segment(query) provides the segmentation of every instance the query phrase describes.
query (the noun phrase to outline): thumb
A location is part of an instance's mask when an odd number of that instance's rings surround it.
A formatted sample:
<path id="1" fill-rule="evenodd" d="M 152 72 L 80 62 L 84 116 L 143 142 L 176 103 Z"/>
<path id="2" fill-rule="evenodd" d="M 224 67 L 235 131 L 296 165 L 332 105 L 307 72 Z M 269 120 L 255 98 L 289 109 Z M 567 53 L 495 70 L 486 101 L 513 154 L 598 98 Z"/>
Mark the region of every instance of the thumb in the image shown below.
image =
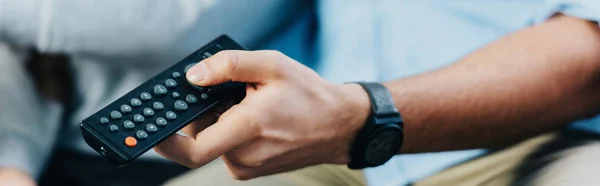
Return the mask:
<path id="1" fill-rule="evenodd" d="M 262 84 L 271 80 L 280 78 L 283 73 L 281 72 L 281 62 L 286 56 L 276 51 L 268 51 L 266 50 L 258 51 L 226 50 L 224 50 L 200 62 L 188 70 L 186 74 L 186 77 L 190 82 L 199 86 L 210 86 L 230 81 Z"/>

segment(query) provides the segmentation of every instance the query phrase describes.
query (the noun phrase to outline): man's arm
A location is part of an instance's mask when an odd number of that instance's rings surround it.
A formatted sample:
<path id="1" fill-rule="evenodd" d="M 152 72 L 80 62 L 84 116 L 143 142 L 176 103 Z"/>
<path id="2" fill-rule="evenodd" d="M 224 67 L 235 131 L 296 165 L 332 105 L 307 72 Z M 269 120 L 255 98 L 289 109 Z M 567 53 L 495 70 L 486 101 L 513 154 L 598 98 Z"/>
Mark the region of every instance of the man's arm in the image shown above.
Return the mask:
<path id="1" fill-rule="evenodd" d="M 397 107 L 401 112 L 405 120 L 405 142 L 401 152 L 405 153 L 424 152 L 478 148 L 492 148 L 510 144 L 531 136 L 557 128 L 574 120 L 600 113 L 600 56 L 600 30 L 597 24 L 566 16 L 558 16 L 543 24 L 517 32 L 499 40 L 471 54 L 449 67 L 413 77 L 385 83 L 392 93 Z"/>
<path id="2" fill-rule="evenodd" d="M 600 29 L 589 22 L 561 16 L 535 27 L 525 29 L 501 39 L 473 53 L 451 66 L 417 76 L 385 83 L 392 93 L 397 106 L 404 117 L 406 138 L 401 153 L 428 152 L 477 148 L 490 148 L 499 147 L 561 126 L 573 120 L 598 113 L 600 109 L 600 51 Z M 188 136 L 174 135 L 156 147 L 156 151 L 168 158 L 190 167 L 200 167 L 218 157 L 222 157 L 235 179 L 247 179 L 287 171 L 322 163 L 344 164 L 349 162 L 349 150 L 356 135 L 365 122 L 370 110 L 369 98 L 362 88 L 355 84 L 335 84 L 322 79 L 313 71 L 280 53 L 271 51 L 226 51 L 220 52 L 190 68 L 186 75 L 188 81 L 201 86 L 208 86 L 230 81 L 249 82 L 246 96 L 241 102 L 223 113 L 213 125 L 208 126 L 206 120 L 199 120 L 183 129 Z"/>

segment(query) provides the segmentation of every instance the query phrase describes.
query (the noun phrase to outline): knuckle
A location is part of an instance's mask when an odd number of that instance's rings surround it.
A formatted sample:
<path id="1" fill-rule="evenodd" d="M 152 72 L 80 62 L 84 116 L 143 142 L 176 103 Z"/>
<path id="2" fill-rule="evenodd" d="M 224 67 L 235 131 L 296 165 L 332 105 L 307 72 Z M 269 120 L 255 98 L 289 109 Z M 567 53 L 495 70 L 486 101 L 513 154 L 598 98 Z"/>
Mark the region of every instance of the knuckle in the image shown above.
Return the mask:
<path id="1" fill-rule="evenodd" d="M 202 166 L 207 162 L 208 162 L 208 157 L 205 155 L 198 153 L 192 153 L 192 154 L 189 158 L 189 162 L 187 166 L 190 168 L 198 168 Z"/>

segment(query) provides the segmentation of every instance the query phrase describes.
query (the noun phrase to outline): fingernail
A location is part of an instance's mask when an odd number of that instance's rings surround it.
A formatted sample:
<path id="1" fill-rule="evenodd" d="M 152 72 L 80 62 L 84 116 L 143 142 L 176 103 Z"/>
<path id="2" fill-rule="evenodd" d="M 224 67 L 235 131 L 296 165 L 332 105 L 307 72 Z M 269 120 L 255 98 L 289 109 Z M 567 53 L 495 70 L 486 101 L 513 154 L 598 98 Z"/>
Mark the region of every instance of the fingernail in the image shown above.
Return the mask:
<path id="1" fill-rule="evenodd" d="M 201 62 L 191 68 L 189 70 L 186 75 L 188 81 L 193 82 L 198 82 L 202 81 L 205 77 L 207 72 L 206 67 L 204 63 Z"/>

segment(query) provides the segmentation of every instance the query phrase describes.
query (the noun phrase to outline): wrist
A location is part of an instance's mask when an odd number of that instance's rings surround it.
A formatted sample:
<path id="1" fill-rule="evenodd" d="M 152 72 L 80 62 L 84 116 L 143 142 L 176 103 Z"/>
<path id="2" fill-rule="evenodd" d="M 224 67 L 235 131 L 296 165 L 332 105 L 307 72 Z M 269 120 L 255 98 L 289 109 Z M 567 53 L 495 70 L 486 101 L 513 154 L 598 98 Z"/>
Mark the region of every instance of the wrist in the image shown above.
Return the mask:
<path id="1" fill-rule="evenodd" d="M 340 99 L 338 106 L 340 113 L 338 113 L 344 117 L 337 121 L 342 122 L 339 126 L 347 127 L 346 131 L 348 131 L 347 135 L 343 136 L 342 142 L 346 148 L 342 153 L 339 158 L 336 159 L 334 163 L 347 164 L 350 160 L 350 150 L 359 132 L 364 126 L 371 112 L 371 104 L 367 93 L 360 85 L 352 83 L 354 84 L 341 84 L 337 86 L 340 93 L 338 98 Z"/>

